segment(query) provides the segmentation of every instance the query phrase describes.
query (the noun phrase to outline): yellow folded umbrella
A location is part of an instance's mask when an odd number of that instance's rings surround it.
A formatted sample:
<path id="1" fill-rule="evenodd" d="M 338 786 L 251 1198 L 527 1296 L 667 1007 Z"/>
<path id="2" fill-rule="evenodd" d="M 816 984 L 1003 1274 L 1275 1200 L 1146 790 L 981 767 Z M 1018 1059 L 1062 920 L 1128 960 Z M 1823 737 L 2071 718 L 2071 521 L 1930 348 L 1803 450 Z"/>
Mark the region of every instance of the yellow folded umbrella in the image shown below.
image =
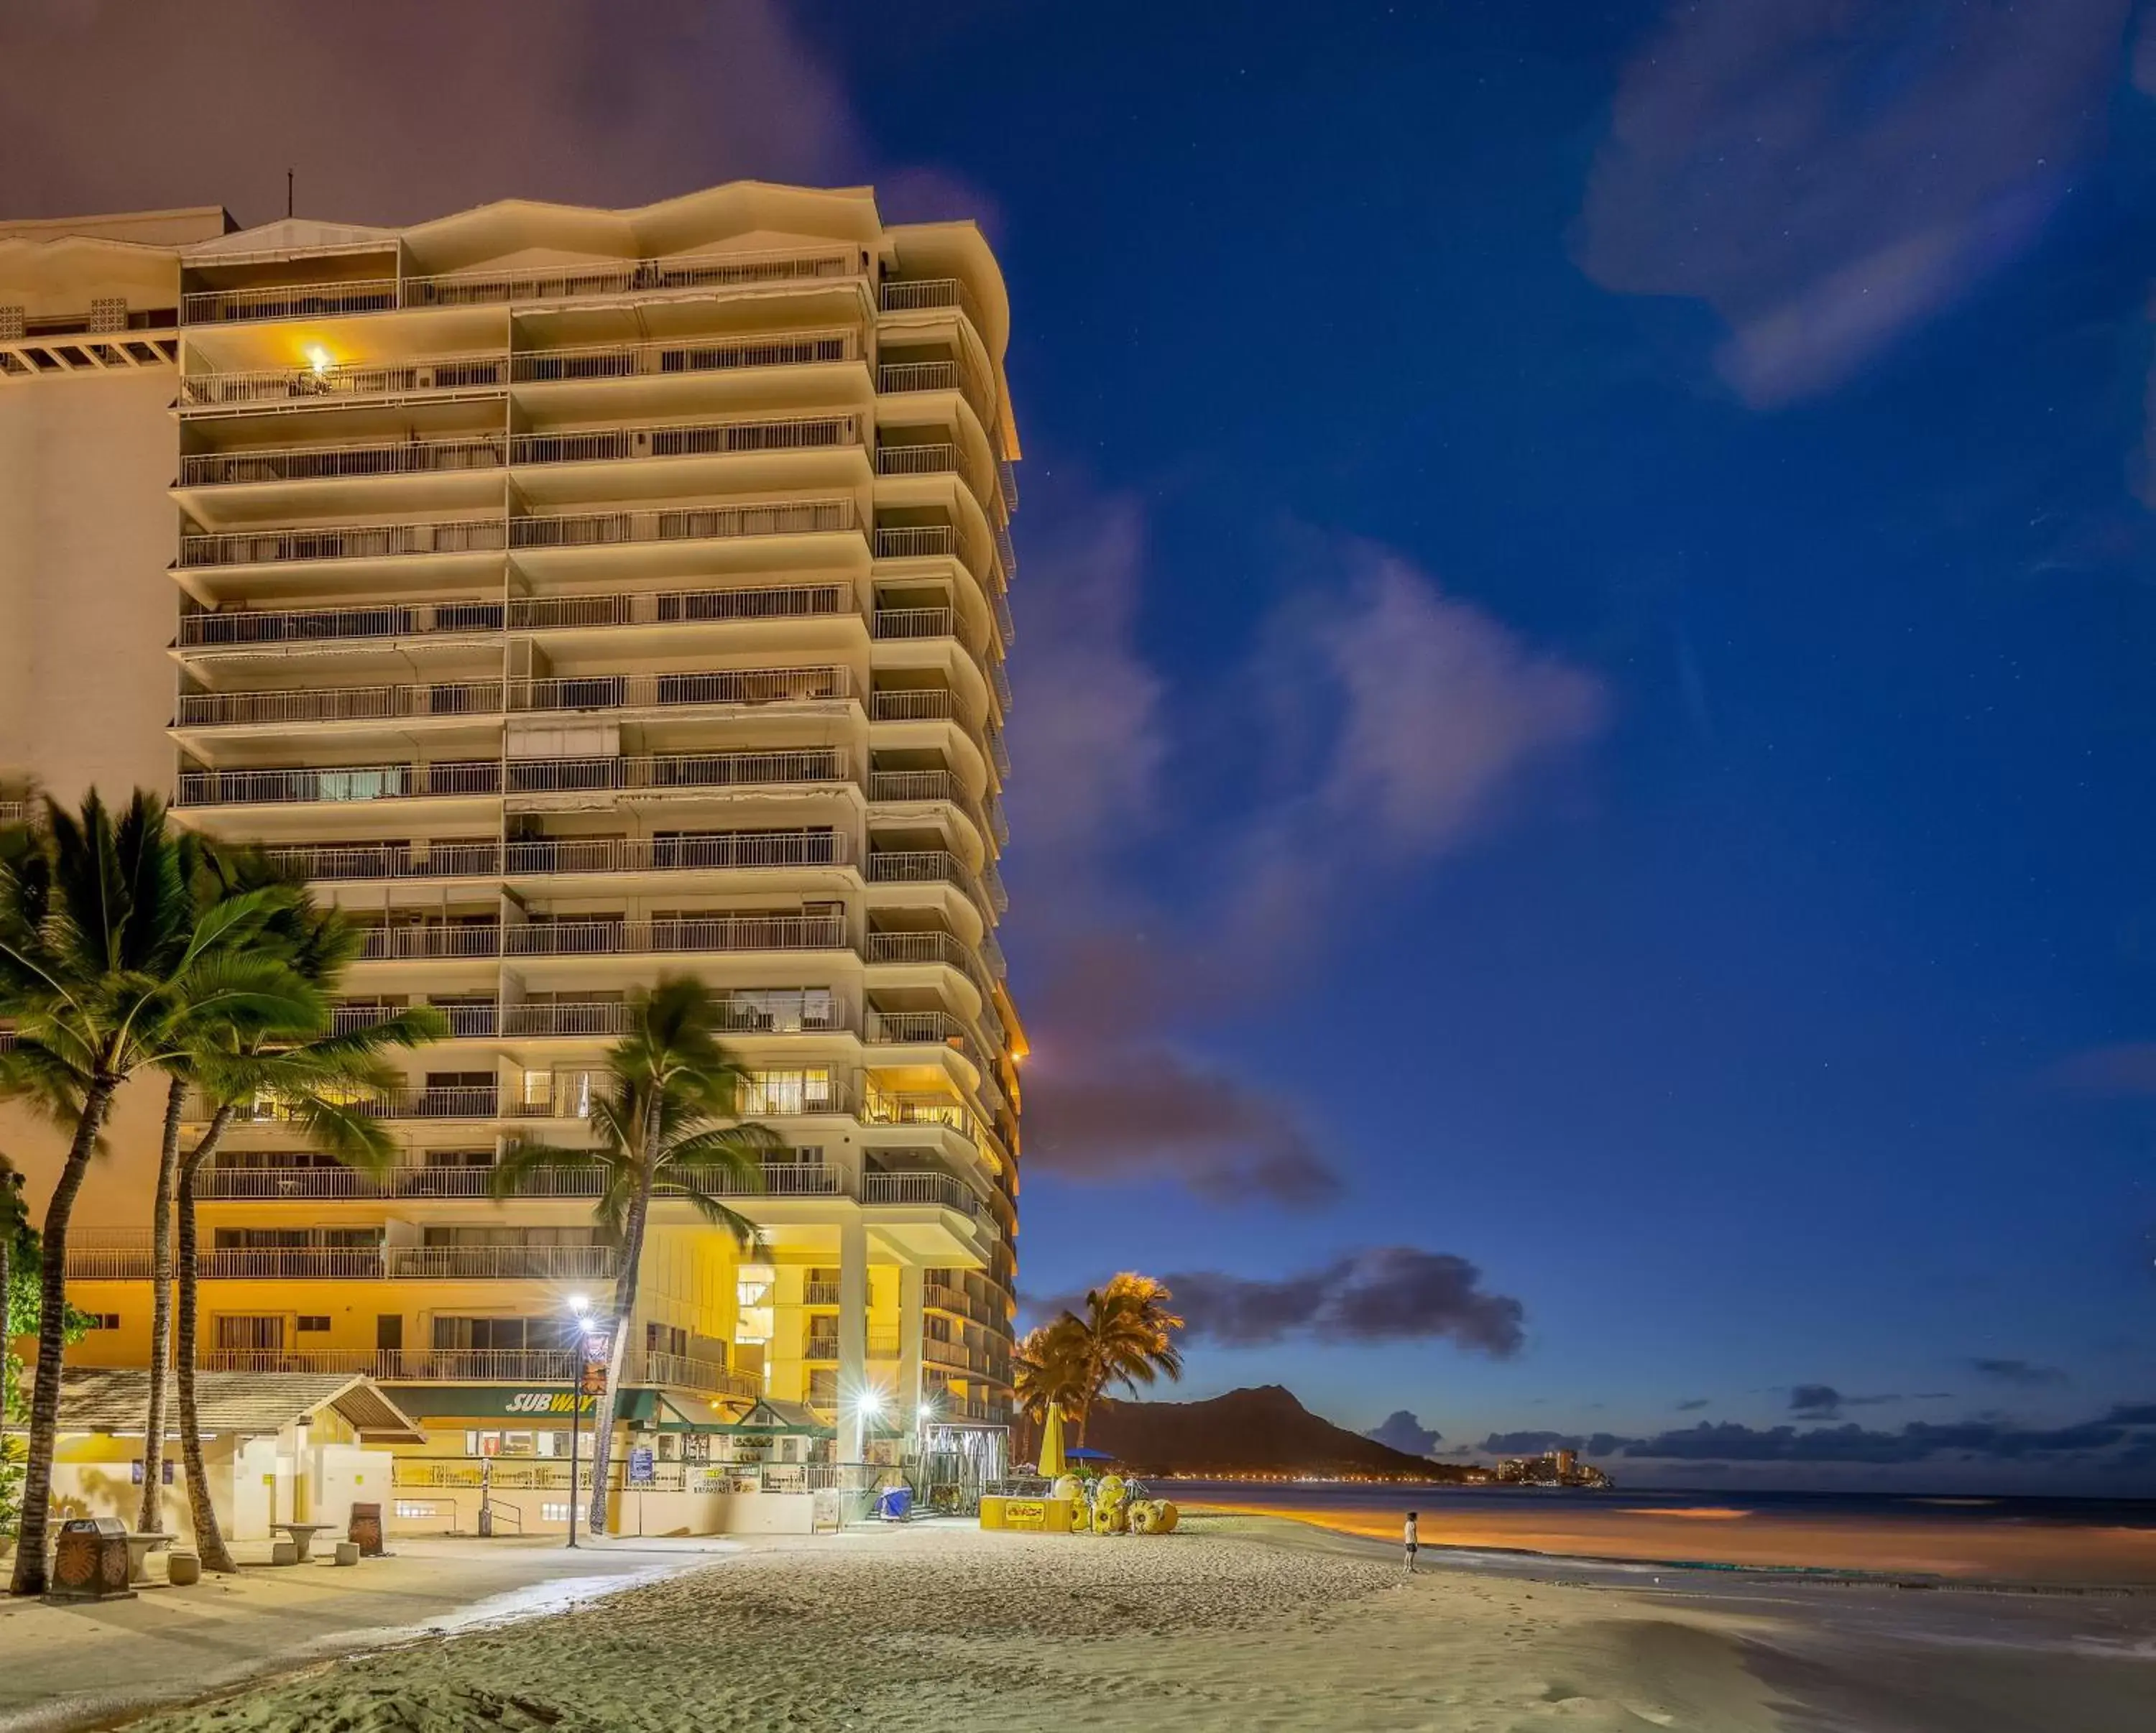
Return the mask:
<path id="1" fill-rule="evenodd" d="M 1059 1405 L 1050 1402 L 1046 1410 L 1037 1470 L 1040 1475 L 1051 1480 L 1065 1473 L 1066 1469 L 1063 1438 L 1063 1421 Z"/>

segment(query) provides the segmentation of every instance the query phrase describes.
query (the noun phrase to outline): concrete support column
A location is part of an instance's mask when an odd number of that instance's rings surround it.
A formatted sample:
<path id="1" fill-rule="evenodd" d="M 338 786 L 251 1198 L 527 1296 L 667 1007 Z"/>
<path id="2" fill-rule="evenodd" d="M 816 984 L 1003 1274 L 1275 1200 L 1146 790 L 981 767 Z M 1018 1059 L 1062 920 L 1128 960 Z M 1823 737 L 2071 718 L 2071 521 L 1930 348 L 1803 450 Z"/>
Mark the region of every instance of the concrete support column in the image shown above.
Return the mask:
<path id="1" fill-rule="evenodd" d="M 860 1402 L 868 1387 L 866 1348 L 869 1300 L 865 1224 L 856 1213 L 841 1223 L 839 1233 L 838 1343 L 838 1438 L 843 1461 L 856 1463 L 865 1460 L 865 1428 Z"/>
<path id="2" fill-rule="evenodd" d="M 901 1428 L 910 1442 L 908 1454 L 918 1451 L 922 1381 L 922 1356 L 924 1271 L 919 1264 L 901 1264 L 898 1272 L 900 1369 L 896 1397 Z"/>

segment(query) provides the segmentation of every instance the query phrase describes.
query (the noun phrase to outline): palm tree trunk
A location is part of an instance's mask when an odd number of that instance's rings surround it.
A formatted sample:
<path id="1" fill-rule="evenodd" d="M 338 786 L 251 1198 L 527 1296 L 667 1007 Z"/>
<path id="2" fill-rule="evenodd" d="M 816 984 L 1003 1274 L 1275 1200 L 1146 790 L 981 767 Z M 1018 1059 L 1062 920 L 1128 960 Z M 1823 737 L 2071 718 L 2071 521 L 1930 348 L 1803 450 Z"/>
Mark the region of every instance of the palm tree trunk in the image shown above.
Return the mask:
<path id="1" fill-rule="evenodd" d="M 198 1234 L 194 1185 L 197 1174 L 214 1151 L 234 1116 L 232 1109 L 221 1107 L 204 1136 L 180 1168 L 177 1215 L 178 1252 L 176 1289 L 176 1377 L 181 1446 L 195 1549 L 204 1569 L 232 1575 L 238 1569 L 223 1540 L 213 1502 L 203 1459 L 196 1377 L 199 1267 Z"/>
<path id="2" fill-rule="evenodd" d="M 148 1367 L 150 1382 L 146 1414 L 142 1494 L 136 1525 L 138 1532 L 162 1531 L 162 1470 L 170 1368 L 172 1295 L 172 1216 L 179 1154 L 180 1125 L 186 1085 L 177 1075 L 169 1080 L 152 1217 L 152 1311 Z"/>
<path id="3" fill-rule="evenodd" d="M 648 1175 L 628 1204 L 620 1251 L 621 1263 L 615 1282 L 613 1337 L 605 1392 L 594 1418 L 592 1459 L 594 1483 L 589 1519 L 590 1532 L 597 1536 L 606 1533 L 608 1474 L 619 1390 L 623 1382 L 638 1290 L 641 1249 L 646 1231 L 650 1187 Z"/>
<path id="4" fill-rule="evenodd" d="M 11 1590 L 18 1596 L 43 1594 L 47 1586 L 46 1542 L 63 1373 L 66 1308 L 65 1264 L 67 1236 L 72 1211 L 120 1079 L 101 1072 L 88 1085 L 71 1145 L 49 1205 L 41 1239 L 42 1263 L 36 1382 L 33 1391 L 21 1516 Z"/>

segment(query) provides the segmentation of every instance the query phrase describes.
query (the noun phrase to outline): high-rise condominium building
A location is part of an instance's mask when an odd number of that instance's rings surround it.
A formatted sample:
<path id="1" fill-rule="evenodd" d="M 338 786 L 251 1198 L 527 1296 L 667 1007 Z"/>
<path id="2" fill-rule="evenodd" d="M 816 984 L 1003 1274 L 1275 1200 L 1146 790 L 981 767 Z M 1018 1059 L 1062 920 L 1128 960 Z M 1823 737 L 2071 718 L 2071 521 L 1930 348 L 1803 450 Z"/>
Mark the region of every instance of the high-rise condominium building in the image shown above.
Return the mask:
<path id="1" fill-rule="evenodd" d="M 733 184 L 631 211 L 505 202 L 402 229 L 291 219 L 240 231 L 218 209 L 0 225 L 0 800 L 156 787 L 187 828 L 265 845 L 367 929 L 340 1023 L 430 1002 L 453 1030 L 377 1103 L 401 1154 L 379 1177 L 336 1167 L 266 1104 L 234 1128 L 203 1185 L 205 1367 L 368 1372 L 453 1448 L 552 1454 L 562 1440 L 529 1420 L 570 1375 L 569 1302 L 608 1300 L 617 1255 L 594 1223 L 590 1177 L 565 1168 L 508 1203 L 490 1197 L 489 1169 L 518 1140 L 578 1145 L 631 994 L 668 976 L 694 975 L 722 996 L 726 1041 L 752 1079 L 740 1107 L 787 1146 L 732 1203 L 762 1231 L 748 1253 L 676 1202 L 660 1207 L 645 1252 L 629 1371 L 650 1414 L 728 1415 L 760 1395 L 819 1410 L 850 1451 L 864 1416 L 998 1423 L 1009 1417 L 1019 1037 L 996 945 L 1015 433 L 1002 367 L 1009 314 L 998 264 L 973 225 L 885 226 L 870 192 Z M 148 1217 L 159 1085 L 139 1083 L 77 1213 L 69 1291 L 101 1326 L 69 1351 L 72 1363 L 140 1366 L 149 1351 Z M 17 1120 L 0 1137 L 47 1184 L 55 1146 Z"/>

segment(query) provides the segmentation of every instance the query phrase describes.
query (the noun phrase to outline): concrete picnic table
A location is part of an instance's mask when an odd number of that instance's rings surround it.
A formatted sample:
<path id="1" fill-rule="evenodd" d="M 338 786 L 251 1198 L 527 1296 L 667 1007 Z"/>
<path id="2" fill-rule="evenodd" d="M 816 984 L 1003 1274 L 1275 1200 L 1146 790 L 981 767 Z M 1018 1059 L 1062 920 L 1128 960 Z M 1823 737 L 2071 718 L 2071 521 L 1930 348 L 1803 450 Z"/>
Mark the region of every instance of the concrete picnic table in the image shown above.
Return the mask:
<path id="1" fill-rule="evenodd" d="M 135 1587 L 148 1585 L 151 1581 L 146 1571 L 146 1558 L 151 1551 L 172 1545 L 175 1536 L 160 1532 L 128 1532 L 124 1536 L 129 1548 L 130 1567 L 129 1585 Z"/>
<path id="2" fill-rule="evenodd" d="M 273 1530 L 284 1531 L 290 1536 L 294 1544 L 295 1563 L 305 1563 L 310 1561 L 312 1537 L 318 1533 L 334 1529 L 336 1525 L 295 1522 L 272 1522 L 270 1525 Z"/>

